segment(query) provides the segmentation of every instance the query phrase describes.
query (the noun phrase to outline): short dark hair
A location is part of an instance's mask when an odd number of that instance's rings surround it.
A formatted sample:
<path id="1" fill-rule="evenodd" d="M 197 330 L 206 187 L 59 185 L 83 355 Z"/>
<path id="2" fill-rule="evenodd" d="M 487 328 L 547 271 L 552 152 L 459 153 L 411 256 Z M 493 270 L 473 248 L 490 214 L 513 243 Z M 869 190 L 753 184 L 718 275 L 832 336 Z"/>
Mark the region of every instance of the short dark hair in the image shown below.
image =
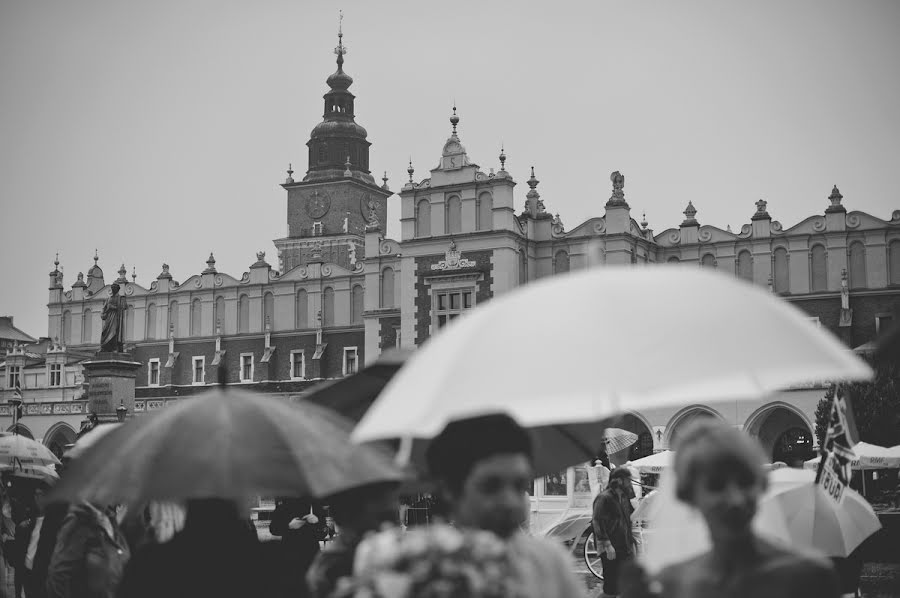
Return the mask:
<path id="1" fill-rule="evenodd" d="M 473 466 L 480 461 L 497 454 L 522 454 L 532 461 L 532 444 L 529 434 L 515 420 L 506 414 L 497 413 L 452 421 L 444 429 L 430 444 L 426 450 L 426 460 L 429 473 L 442 481 L 455 493 L 460 491 Z"/>
<path id="2" fill-rule="evenodd" d="M 673 466 L 676 476 L 676 496 L 680 501 L 692 504 L 694 482 L 702 475 L 708 475 L 713 471 L 727 471 L 730 475 L 739 476 L 760 483 L 765 490 L 768 481 L 764 468 L 765 456 L 758 442 L 745 433 L 717 418 L 704 418 L 692 421 L 679 435 L 675 448 L 675 454 Z"/>

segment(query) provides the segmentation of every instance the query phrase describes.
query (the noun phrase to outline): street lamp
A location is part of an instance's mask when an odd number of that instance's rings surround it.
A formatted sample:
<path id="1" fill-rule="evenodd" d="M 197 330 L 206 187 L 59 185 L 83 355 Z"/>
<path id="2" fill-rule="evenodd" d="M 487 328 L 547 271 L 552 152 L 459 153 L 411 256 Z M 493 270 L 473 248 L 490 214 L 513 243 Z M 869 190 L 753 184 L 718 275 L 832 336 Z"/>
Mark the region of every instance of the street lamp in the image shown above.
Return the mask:
<path id="1" fill-rule="evenodd" d="M 120 401 L 120 405 L 115 409 L 118 422 L 124 422 L 127 414 L 127 409 L 124 405 L 124 401 Z"/>

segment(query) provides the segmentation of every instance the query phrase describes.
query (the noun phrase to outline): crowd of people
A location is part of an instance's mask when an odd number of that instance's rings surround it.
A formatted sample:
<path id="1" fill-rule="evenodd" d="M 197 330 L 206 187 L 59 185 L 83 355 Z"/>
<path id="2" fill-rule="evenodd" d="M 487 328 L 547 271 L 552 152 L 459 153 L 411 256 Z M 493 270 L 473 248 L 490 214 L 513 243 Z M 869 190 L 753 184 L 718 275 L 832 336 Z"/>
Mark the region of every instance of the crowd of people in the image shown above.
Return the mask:
<path id="1" fill-rule="evenodd" d="M 403 591 L 355 592 L 356 582 L 387 562 L 379 536 L 399 526 L 399 482 L 367 484 L 318 500 L 293 496 L 278 501 L 268 529 L 279 542 L 260 542 L 246 501 L 214 497 L 128 508 L 114 505 L 45 503 L 46 483 L 38 482 L 15 494 L 12 482 L 6 482 L 3 500 L 3 560 L 8 564 L 4 595 L 19 598 L 105 598 L 231 596 L 291 597 L 457 595 L 462 586 L 445 586 L 443 594 L 433 585 L 417 594 L 406 581 Z M 750 525 L 767 481 L 761 449 L 752 438 L 720 422 L 706 419 L 695 423 L 678 448 L 674 465 L 678 478 L 677 498 L 695 507 L 707 522 L 713 550 L 650 576 L 637 564 L 630 518 L 634 496 L 629 468 L 613 468 L 593 504 L 593 529 L 604 566 L 604 595 L 631 598 L 731 596 L 802 597 L 832 598 L 838 595 L 836 578 L 829 561 L 779 547 L 756 536 Z M 435 516 L 435 524 L 492 535 L 503 546 L 502 567 L 489 573 L 514 581 L 515 590 L 486 590 L 491 584 L 467 586 L 470 596 L 577 597 L 585 595 L 585 585 L 575 576 L 572 559 L 557 542 L 528 533 L 529 499 L 533 457 L 529 434 L 507 415 L 495 414 L 451 422 L 427 449 L 428 470 L 435 479 L 444 510 Z"/>

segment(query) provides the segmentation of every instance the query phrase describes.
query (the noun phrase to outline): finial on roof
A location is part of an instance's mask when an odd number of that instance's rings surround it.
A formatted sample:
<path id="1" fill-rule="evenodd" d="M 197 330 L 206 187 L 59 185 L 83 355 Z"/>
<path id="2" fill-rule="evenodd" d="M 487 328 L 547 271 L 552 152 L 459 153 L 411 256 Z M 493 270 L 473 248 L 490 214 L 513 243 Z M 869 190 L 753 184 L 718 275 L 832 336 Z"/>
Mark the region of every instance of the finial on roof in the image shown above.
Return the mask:
<path id="1" fill-rule="evenodd" d="M 133 284 L 136 283 L 136 268 L 137 267 L 133 266 L 132 277 L 132 282 Z"/>
<path id="2" fill-rule="evenodd" d="M 337 56 L 337 63 L 340 71 L 344 61 L 343 57 L 347 52 L 347 47 L 343 45 L 342 40 L 343 35 L 342 32 L 342 25 L 343 15 L 342 11 L 339 11 L 339 29 L 338 36 L 339 40 L 338 45 L 334 50 L 334 51 Z"/>
<path id="3" fill-rule="evenodd" d="M 846 212 L 846 208 L 841 205 L 842 196 L 836 185 L 834 185 L 831 194 L 828 198 L 831 202 L 831 205 L 826 209 L 826 213 L 831 212 Z"/>
<path id="4" fill-rule="evenodd" d="M 388 179 L 386 171 L 385 170 L 382 179 L 383 182 L 382 189 L 387 190 L 388 190 Z"/>
<path id="5" fill-rule="evenodd" d="M 345 170 L 343 174 L 346 178 L 352 176 L 350 155 L 347 155 L 347 156 L 344 166 L 345 164 Z"/>
<path id="6" fill-rule="evenodd" d="M 503 144 L 501 144 L 501 151 L 499 156 L 499 160 L 501 164 L 501 171 L 505 171 L 505 166 L 506 156 L 504 150 Z"/>
<path id="7" fill-rule="evenodd" d="M 646 212 L 644 211 L 642 215 L 642 220 L 640 224 L 642 228 L 642 229 L 646 230 L 648 226 L 648 222 L 646 218 Z"/>
<path id="8" fill-rule="evenodd" d="M 414 170 L 410 157 L 409 161 L 409 165 L 407 171 L 409 175 L 409 182 L 413 184 L 413 176 Z"/>
<path id="9" fill-rule="evenodd" d="M 766 209 L 767 203 L 764 199 L 760 199 L 755 203 L 757 210 L 751 218 L 751 220 L 771 219 Z"/>
<path id="10" fill-rule="evenodd" d="M 294 171 L 292 169 L 292 165 L 293 164 L 289 163 L 289 168 L 287 169 L 287 173 L 288 175 L 286 179 L 286 184 L 289 184 L 294 182 L 292 175 Z"/>
<path id="11" fill-rule="evenodd" d="M 97 265 L 98 259 L 98 252 L 96 248 L 95 249 L 95 254 L 93 258 L 95 265 Z"/>
<path id="12" fill-rule="evenodd" d="M 531 166 L 531 175 L 528 181 L 527 182 L 530 188 L 533 190 L 535 189 L 539 182 L 539 181 L 535 176 L 534 168 L 535 167 Z"/>
<path id="13" fill-rule="evenodd" d="M 55 268 L 58 269 L 59 263 L 59 255 L 57 251 L 56 254 L 54 264 Z"/>
<path id="14" fill-rule="evenodd" d="M 607 207 L 614 206 L 618 206 L 629 207 L 624 197 L 624 191 L 625 177 L 618 171 L 614 171 L 610 176 L 613 188 L 613 192 L 606 205 Z"/>
<path id="15" fill-rule="evenodd" d="M 126 277 L 127 273 L 127 269 L 125 268 L 124 263 L 122 263 L 119 270 L 118 269 L 119 279 L 123 281 L 127 281 Z"/>
<path id="16" fill-rule="evenodd" d="M 454 99 L 453 108 L 453 115 L 449 118 L 453 128 L 451 133 L 455 136 L 457 133 L 457 125 L 460 119 L 456 113 L 457 110 Z"/>
<path id="17" fill-rule="evenodd" d="M 696 208 L 695 208 L 690 200 L 687 206 L 683 213 L 686 218 L 681 225 L 683 226 L 697 225 L 697 221 L 695 217 L 697 212 Z"/>
<path id="18" fill-rule="evenodd" d="M 216 261 L 214 257 L 213 252 L 211 252 L 207 261 L 206 260 L 207 267 L 204 271 L 203 274 L 212 273 L 216 273 L 215 265 Z"/>

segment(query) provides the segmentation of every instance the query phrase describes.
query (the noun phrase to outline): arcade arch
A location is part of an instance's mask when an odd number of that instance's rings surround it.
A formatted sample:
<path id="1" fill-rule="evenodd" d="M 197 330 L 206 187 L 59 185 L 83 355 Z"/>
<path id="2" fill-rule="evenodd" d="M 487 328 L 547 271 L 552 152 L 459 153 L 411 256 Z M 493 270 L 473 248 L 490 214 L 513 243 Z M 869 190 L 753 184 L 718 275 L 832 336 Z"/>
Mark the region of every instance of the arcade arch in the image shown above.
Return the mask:
<path id="1" fill-rule="evenodd" d="M 61 458 L 68 445 L 74 444 L 77 437 L 75 430 L 68 423 L 60 422 L 51 427 L 44 436 L 43 443 L 57 458 Z"/>
<path id="2" fill-rule="evenodd" d="M 804 413 L 794 406 L 784 402 L 776 402 L 765 405 L 749 416 L 744 426 L 744 430 L 759 440 L 767 457 L 772 462 L 781 461 L 790 466 L 802 466 L 802 462 L 814 457 L 812 426 Z"/>
<path id="3" fill-rule="evenodd" d="M 665 434 L 665 448 L 674 449 L 679 431 L 691 422 L 699 418 L 703 418 L 712 417 L 724 420 L 725 418 L 717 411 L 707 406 L 701 405 L 691 405 L 681 410 L 673 416 L 666 427 Z"/>
<path id="4" fill-rule="evenodd" d="M 611 462 L 617 465 L 653 454 L 655 447 L 652 429 L 648 421 L 638 413 L 628 412 L 609 422 L 608 426 L 623 429 L 638 435 L 636 442 L 627 449 L 609 455 Z"/>
<path id="5" fill-rule="evenodd" d="M 33 440 L 34 436 L 30 429 L 26 426 L 20 423 L 16 425 L 8 427 L 7 432 L 15 433 Z"/>

